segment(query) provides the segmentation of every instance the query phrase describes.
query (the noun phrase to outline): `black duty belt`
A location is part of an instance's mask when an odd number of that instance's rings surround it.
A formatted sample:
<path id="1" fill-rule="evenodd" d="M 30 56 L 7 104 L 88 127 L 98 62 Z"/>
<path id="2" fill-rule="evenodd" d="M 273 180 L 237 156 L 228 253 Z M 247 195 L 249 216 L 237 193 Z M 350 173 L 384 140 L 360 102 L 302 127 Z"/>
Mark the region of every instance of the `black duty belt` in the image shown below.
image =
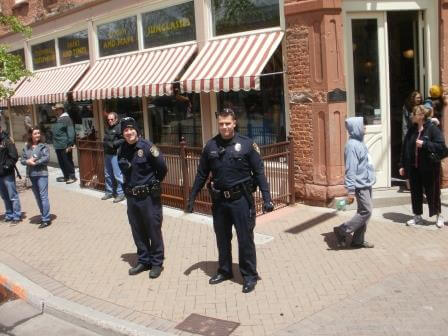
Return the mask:
<path id="1" fill-rule="evenodd" d="M 207 185 L 207 187 L 211 196 L 213 201 L 225 200 L 226 201 L 239 200 L 244 194 L 245 196 L 245 192 L 244 188 L 248 188 L 247 189 L 250 194 L 252 192 L 250 182 L 245 182 L 237 185 L 233 187 L 228 190 L 222 190 L 216 189 L 210 184 Z"/>
<path id="2" fill-rule="evenodd" d="M 142 198 L 146 197 L 150 195 L 154 197 L 160 197 L 161 193 L 160 183 L 156 183 L 151 185 L 146 185 L 136 186 L 131 188 L 129 187 L 125 187 L 124 189 L 125 195 L 131 197 Z"/>

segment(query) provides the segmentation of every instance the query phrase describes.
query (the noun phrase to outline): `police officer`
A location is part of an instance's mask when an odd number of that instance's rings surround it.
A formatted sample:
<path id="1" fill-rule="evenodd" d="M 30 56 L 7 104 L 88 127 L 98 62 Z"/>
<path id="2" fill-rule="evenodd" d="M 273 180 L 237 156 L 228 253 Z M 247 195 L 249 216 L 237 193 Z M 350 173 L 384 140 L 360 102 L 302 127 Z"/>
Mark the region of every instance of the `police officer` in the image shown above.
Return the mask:
<path id="1" fill-rule="evenodd" d="M 129 269 L 129 275 L 134 275 L 150 269 L 149 278 L 157 278 L 161 274 L 164 257 L 164 247 L 161 229 L 162 220 L 161 190 L 160 185 L 167 172 L 167 168 L 164 159 L 156 146 L 139 136 L 139 130 L 136 122 L 133 118 L 128 117 L 121 119 L 121 128 L 125 142 L 118 151 L 118 162 L 124 178 L 123 188 L 127 199 L 127 213 L 135 244 L 137 248 L 138 262 L 136 266 Z"/>
<path id="2" fill-rule="evenodd" d="M 195 197 L 205 184 L 210 172 L 212 173 L 211 181 L 207 185 L 213 201 L 212 211 L 219 256 L 219 266 L 216 274 L 209 279 L 209 284 L 218 284 L 233 277 L 232 270 L 231 240 L 232 236 L 232 224 L 236 229 L 239 247 L 239 267 L 244 280 L 242 293 L 248 293 L 254 290 L 258 279 L 258 274 L 256 268 L 256 253 L 254 241 L 255 214 L 255 206 L 252 194 L 258 185 L 262 193 L 264 203 L 263 211 L 268 212 L 274 209 L 258 146 L 249 138 L 235 132 L 236 118 L 233 110 L 225 108 L 218 115 L 218 122 L 219 134 L 208 141 L 202 153 L 196 176 L 188 203 L 187 212 L 192 212 Z"/>

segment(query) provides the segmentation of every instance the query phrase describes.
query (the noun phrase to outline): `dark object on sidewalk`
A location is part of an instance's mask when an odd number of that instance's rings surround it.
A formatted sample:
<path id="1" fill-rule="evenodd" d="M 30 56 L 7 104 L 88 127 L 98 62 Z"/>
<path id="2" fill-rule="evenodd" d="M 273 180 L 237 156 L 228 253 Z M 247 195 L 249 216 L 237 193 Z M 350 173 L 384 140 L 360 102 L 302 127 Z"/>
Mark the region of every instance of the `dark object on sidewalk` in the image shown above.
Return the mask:
<path id="1" fill-rule="evenodd" d="M 209 284 L 212 285 L 218 284 L 224 281 L 228 280 L 232 278 L 232 276 L 220 274 L 219 272 L 209 279 Z"/>
<path id="2" fill-rule="evenodd" d="M 335 227 L 334 226 L 333 231 L 336 237 L 336 247 L 339 248 L 345 248 L 346 246 L 346 236 L 341 232 L 339 227 Z"/>
<path id="3" fill-rule="evenodd" d="M 66 182 L 66 184 L 71 184 L 76 182 L 77 180 L 77 178 L 69 178 Z"/>
<path id="4" fill-rule="evenodd" d="M 148 269 L 151 268 L 147 265 L 144 265 L 139 263 L 134 267 L 129 269 L 128 273 L 130 274 L 128 275 L 136 275 L 144 271 L 150 270 Z"/>
<path id="5" fill-rule="evenodd" d="M 39 226 L 38 228 L 41 229 L 45 228 L 51 225 L 52 222 L 50 221 L 45 221 L 47 222 L 42 222 Z"/>
<path id="6" fill-rule="evenodd" d="M 231 334 L 240 324 L 240 323 L 213 318 L 204 316 L 197 314 L 191 314 L 182 322 L 175 327 L 177 329 L 201 335 L 208 336 L 216 335 L 223 336 L 227 336 Z"/>
<path id="7" fill-rule="evenodd" d="M 66 181 L 65 177 L 61 176 L 62 177 L 57 177 L 56 180 L 58 182 L 66 182 Z"/>
<path id="8" fill-rule="evenodd" d="M 246 281 L 248 282 L 244 282 L 242 290 L 243 293 L 249 293 L 253 291 L 254 290 L 257 283 L 257 281 Z"/>
<path id="9" fill-rule="evenodd" d="M 103 200 L 107 200 L 114 197 L 113 196 L 112 194 L 106 194 L 100 199 Z"/>
<path id="10" fill-rule="evenodd" d="M 374 244 L 370 243 L 366 241 L 364 241 L 360 244 L 357 244 L 353 243 L 349 246 L 352 248 L 374 248 Z"/>
<path id="11" fill-rule="evenodd" d="M 149 278 L 154 279 L 159 277 L 162 271 L 162 267 L 160 266 L 152 266 L 152 267 L 149 273 Z"/>
<path id="12" fill-rule="evenodd" d="M 124 200 L 125 198 L 125 196 L 124 195 L 120 195 L 116 197 L 113 201 L 113 203 L 118 203 Z"/>

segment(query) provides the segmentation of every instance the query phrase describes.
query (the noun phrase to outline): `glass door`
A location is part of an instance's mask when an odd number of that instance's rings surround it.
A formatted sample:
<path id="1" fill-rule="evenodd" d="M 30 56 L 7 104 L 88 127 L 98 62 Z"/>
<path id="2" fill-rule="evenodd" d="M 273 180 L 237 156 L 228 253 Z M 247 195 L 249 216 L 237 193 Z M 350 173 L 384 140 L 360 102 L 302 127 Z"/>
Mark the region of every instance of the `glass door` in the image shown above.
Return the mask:
<path id="1" fill-rule="evenodd" d="M 348 104 L 349 108 L 348 115 L 363 117 L 366 125 L 366 134 L 364 139 L 375 167 L 377 179 L 375 187 L 390 187 L 390 173 L 389 118 L 388 90 L 389 85 L 387 56 L 388 52 L 387 41 L 387 25 L 384 12 L 379 13 L 347 14 L 346 31 L 346 43 L 348 71 Z"/>

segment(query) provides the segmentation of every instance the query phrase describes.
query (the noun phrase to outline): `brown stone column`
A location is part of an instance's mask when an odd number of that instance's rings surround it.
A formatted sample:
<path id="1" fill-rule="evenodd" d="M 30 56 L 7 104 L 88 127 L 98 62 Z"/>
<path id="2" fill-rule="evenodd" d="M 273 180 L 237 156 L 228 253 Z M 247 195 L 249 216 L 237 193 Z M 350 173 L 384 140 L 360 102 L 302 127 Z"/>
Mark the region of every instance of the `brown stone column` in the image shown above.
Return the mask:
<path id="1" fill-rule="evenodd" d="M 288 86 L 290 95 L 290 110 L 291 130 L 295 144 L 295 185 L 297 197 L 307 203 L 326 205 L 333 197 L 346 194 L 343 186 L 344 168 L 343 152 L 346 136 L 344 121 L 346 117 L 345 84 L 344 72 L 341 6 L 341 0 L 292 0 L 285 3 Z"/>

